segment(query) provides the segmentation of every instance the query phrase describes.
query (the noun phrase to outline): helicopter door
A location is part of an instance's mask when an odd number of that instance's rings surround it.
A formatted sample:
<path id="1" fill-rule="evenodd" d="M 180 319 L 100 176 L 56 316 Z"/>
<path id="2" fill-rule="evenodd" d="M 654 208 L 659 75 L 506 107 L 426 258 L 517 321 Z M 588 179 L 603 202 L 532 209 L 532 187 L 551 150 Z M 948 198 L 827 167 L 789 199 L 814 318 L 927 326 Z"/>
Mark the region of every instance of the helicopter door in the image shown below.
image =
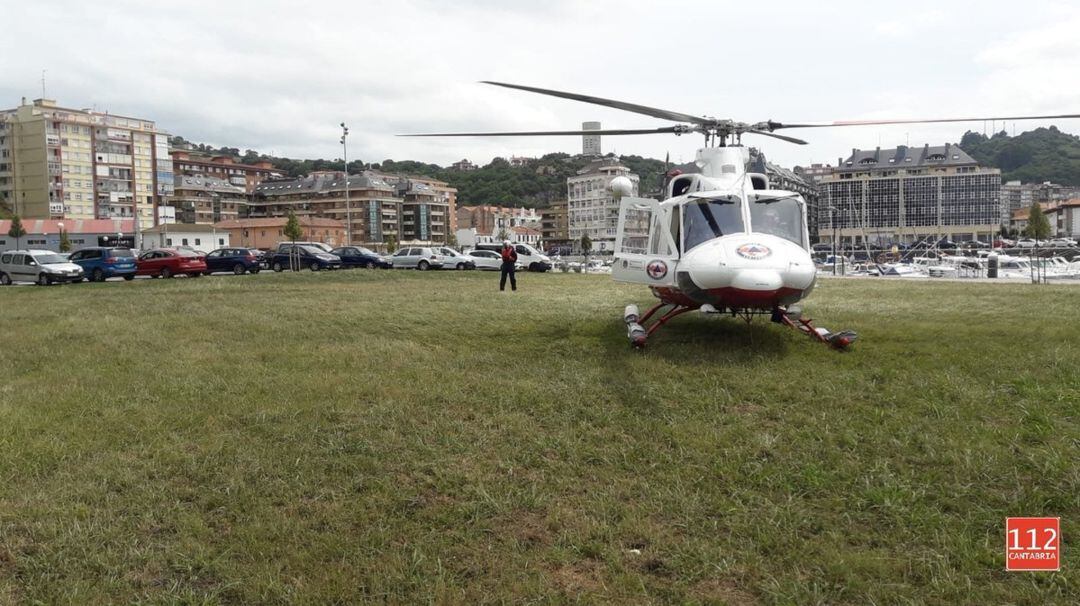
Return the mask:
<path id="1" fill-rule="evenodd" d="M 640 283 L 656 286 L 669 286 L 675 284 L 675 268 L 678 258 L 678 253 L 671 234 L 671 207 L 662 207 L 660 202 L 652 199 L 625 197 L 621 200 L 615 251 L 615 261 L 612 267 L 613 278 L 618 281 Z"/>

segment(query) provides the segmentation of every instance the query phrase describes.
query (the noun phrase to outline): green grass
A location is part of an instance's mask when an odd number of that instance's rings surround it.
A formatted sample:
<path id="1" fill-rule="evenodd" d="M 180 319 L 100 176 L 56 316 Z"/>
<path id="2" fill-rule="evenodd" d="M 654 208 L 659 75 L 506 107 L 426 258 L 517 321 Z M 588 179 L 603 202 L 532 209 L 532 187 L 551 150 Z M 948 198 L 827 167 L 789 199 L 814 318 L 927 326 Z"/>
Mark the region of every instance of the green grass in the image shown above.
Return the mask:
<path id="1" fill-rule="evenodd" d="M 628 348 L 620 318 L 624 303 L 649 304 L 648 292 L 590 275 L 522 275 L 519 293 L 498 294 L 493 274 L 351 271 L 0 289 L 0 603 L 352 603 L 363 600 L 403 602 L 829 603 L 1076 603 L 1080 597 L 1075 541 L 1080 537 L 1080 325 L 1075 287 L 825 280 L 805 305 L 823 326 L 858 330 L 862 338 L 851 353 L 839 354 L 779 326 L 689 315 L 671 322 L 642 354 Z M 1065 550 L 1061 573 L 1004 573 L 1004 518 L 1009 515 L 1061 515 Z"/>

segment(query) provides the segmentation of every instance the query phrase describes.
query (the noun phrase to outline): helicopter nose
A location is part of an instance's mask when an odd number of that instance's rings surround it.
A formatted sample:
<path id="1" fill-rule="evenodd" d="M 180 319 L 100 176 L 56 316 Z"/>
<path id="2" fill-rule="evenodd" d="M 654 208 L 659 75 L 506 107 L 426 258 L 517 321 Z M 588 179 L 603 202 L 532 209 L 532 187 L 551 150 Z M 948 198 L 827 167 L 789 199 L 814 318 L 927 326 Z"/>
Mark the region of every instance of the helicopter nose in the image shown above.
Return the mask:
<path id="1" fill-rule="evenodd" d="M 736 272 L 732 279 L 731 286 L 738 289 L 748 291 L 778 291 L 783 285 L 783 279 L 778 271 L 769 269 L 741 269 Z"/>

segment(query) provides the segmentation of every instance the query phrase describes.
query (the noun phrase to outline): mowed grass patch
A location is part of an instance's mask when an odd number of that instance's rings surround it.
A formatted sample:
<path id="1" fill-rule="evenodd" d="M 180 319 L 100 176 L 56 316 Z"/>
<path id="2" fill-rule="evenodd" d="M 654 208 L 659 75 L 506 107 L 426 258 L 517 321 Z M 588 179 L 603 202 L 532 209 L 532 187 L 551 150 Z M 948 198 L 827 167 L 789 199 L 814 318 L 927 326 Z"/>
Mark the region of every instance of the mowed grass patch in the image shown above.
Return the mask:
<path id="1" fill-rule="evenodd" d="M 836 353 L 780 326 L 687 314 L 665 327 L 642 353 L 629 349 L 620 316 L 625 303 L 651 304 L 647 291 L 596 276 L 521 274 L 519 292 L 500 294 L 492 273 L 349 271 L 0 289 L 4 341 L 0 365 L 0 603 L 194 602 L 199 603 L 505 602 L 744 603 L 1070 603 L 1079 599 L 1070 539 L 1080 530 L 1080 384 L 1076 288 L 1054 286 L 823 280 L 804 307 L 823 326 L 858 330 L 862 338 L 851 353 Z M 1004 518 L 1009 515 L 1061 515 L 1065 548 L 1062 573 L 1004 573 Z"/>

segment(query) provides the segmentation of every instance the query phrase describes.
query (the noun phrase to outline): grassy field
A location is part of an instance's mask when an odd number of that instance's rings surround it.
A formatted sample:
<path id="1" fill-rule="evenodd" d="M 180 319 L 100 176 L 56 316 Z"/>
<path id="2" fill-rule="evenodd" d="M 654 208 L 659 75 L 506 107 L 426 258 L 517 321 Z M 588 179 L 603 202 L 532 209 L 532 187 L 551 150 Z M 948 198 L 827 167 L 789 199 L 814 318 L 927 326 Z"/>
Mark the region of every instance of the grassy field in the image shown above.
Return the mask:
<path id="1" fill-rule="evenodd" d="M 862 338 L 851 353 L 839 354 L 779 326 L 687 315 L 667 326 L 642 354 L 627 347 L 620 316 L 624 303 L 649 304 L 647 292 L 592 275 L 522 275 L 520 292 L 499 294 L 492 274 L 351 271 L 0 289 L 0 603 L 296 603 L 415 602 L 822 603 L 1076 603 L 1080 598 L 1075 541 L 1080 539 L 1080 290 L 1076 287 L 824 280 L 805 307 L 823 326 L 858 330 Z M 1008 515 L 1061 515 L 1065 549 L 1061 573 L 1004 573 L 1004 518 Z"/>

